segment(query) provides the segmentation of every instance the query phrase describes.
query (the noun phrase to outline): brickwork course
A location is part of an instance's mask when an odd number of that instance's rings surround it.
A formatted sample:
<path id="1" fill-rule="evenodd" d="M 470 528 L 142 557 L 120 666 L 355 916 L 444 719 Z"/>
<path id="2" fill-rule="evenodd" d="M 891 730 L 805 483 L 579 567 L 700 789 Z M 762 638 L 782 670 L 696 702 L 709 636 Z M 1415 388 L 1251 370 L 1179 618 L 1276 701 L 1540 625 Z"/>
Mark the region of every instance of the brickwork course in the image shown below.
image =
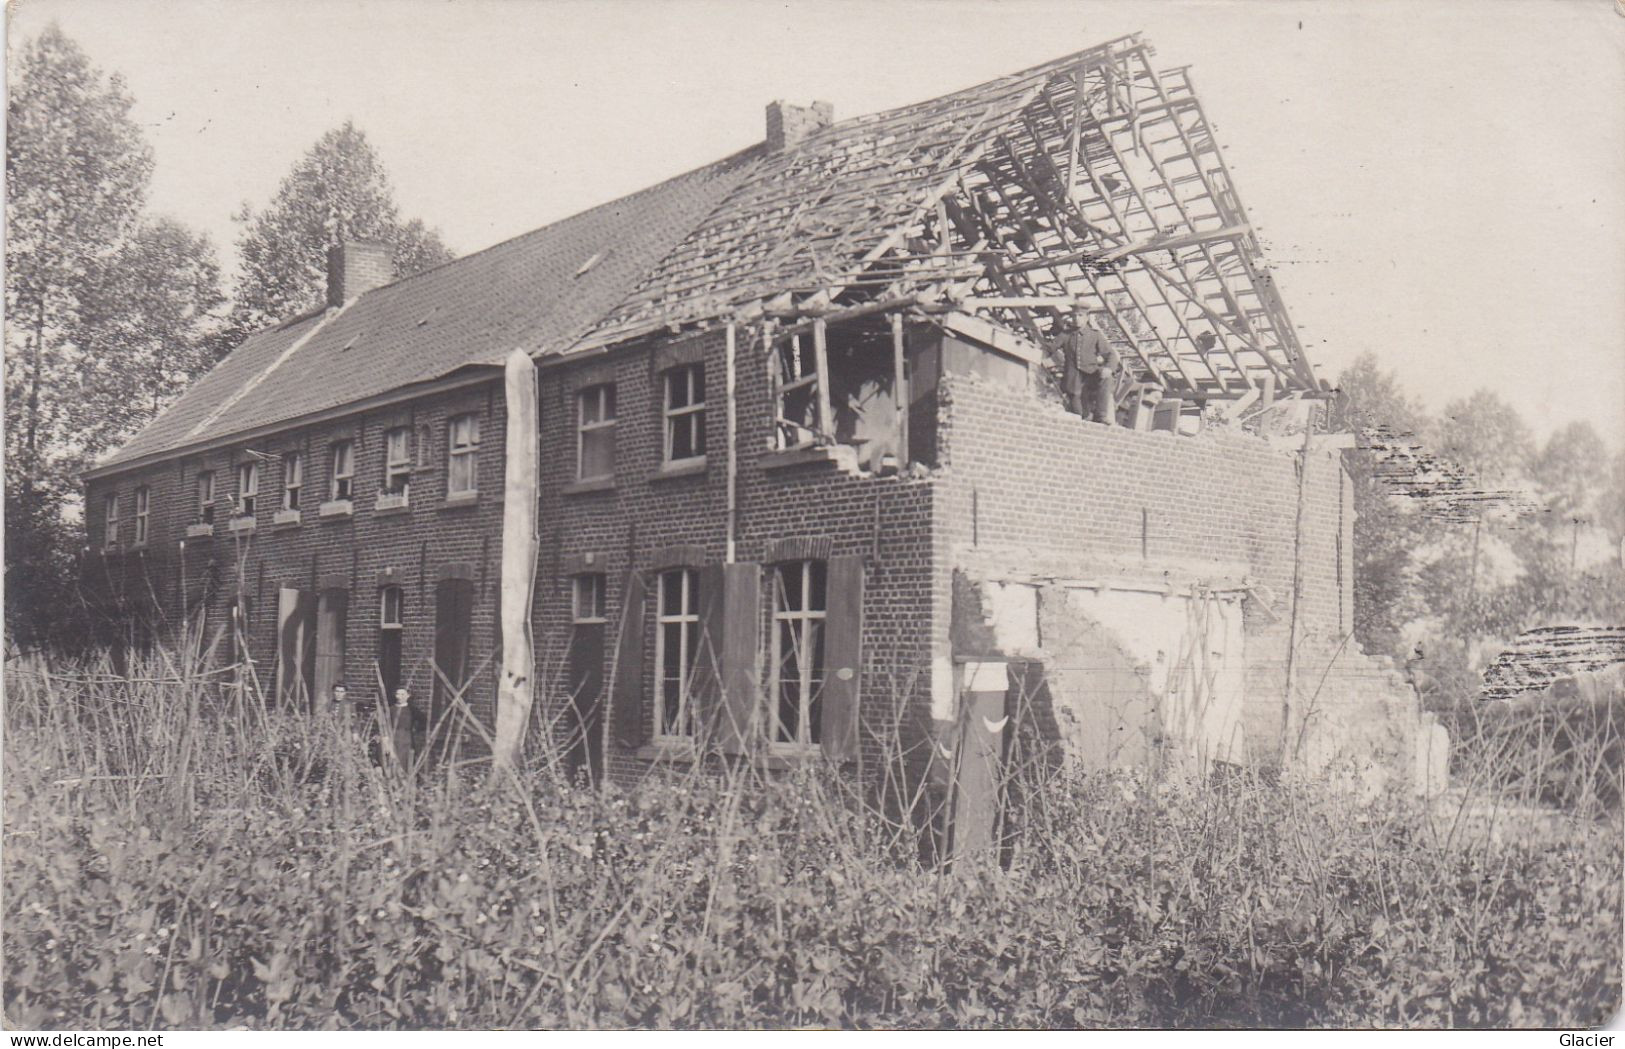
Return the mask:
<path id="1" fill-rule="evenodd" d="M 656 596 L 661 572 L 687 568 L 728 593 L 700 595 L 717 680 L 765 690 L 775 649 L 774 565 L 812 561 L 828 572 L 818 745 L 764 747 L 738 719 L 774 709 L 778 697 L 696 690 L 702 720 L 725 736 L 720 752 L 748 751 L 776 764 L 820 757 L 867 778 L 899 743 L 920 775 L 967 738 L 964 695 L 1058 663 L 1037 634 L 1067 607 L 1064 591 L 1140 593 L 1163 586 L 1171 602 L 1218 594 L 1245 618 L 1245 646 L 1226 641 L 1225 666 L 1245 677 L 1245 759 L 1266 763 L 1299 753 L 1325 765 L 1351 752 L 1352 726 L 1378 710 L 1383 761 L 1404 764 L 1404 686 L 1352 644 L 1352 505 L 1336 448 L 1269 431 L 1322 396 L 1224 174 L 1139 165 L 1120 148 L 1131 126 L 1072 94 L 1091 87 L 1175 99 L 1154 115 L 1201 160 L 1218 154 L 1182 73 L 1154 73 L 1144 40 L 1127 36 L 950 97 L 839 122 L 826 104 L 768 106 L 767 141 L 704 168 L 412 278 L 388 283 L 368 245 L 335 245 L 328 307 L 253 336 L 87 478 L 87 585 L 129 635 L 175 637 L 190 622 L 207 641 L 239 615 L 242 665 L 263 683 L 287 679 L 290 594 L 341 593 L 342 658 L 327 641 L 328 678 L 369 700 L 377 694 L 383 588 L 400 588 L 402 684 L 425 713 L 448 629 L 467 658 L 469 707 L 490 724 L 499 664 L 506 414 L 500 365 L 518 347 L 536 361 L 539 543 L 532 616 L 542 724 L 591 729 L 592 771 L 623 779 L 696 752 L 657 738 Z M 1066 316 L 1099 327 L 1124 360 L 1121 426 L 1089 422 L 1062 409 L 1054 389 Z M 669 458 L 668 383 L 694 368 L 704 455 Z M 1163 680 L 1130 625 L 1106 623 L 1088 648 L 1131 663 L 1114 680 Z M 1166 179 L 1167 214 L 1153 224 L 1099 191 L 1109 171 L 1118 182 Z M 1144 283 L 1152 244 L 1191 301 L 1226 303 L 1201 319 Z M 407 499 L 387 494 L 389 432 L 404 433 L 411 464 Z M 259 463 L 253 517 L 231 513 L 238 468 Z M 353 491 L 340 506 L 331 476 L 338 442 L 353 447 Z M 290 452 L 302 467 L 299 514 L 279 513 Z M 603 604 L 584 616 L 573 600 L 581 577 L 602 577 Z M 217 517 L 201 528 L 197 479 L 214 473 Z M 473 491 L 454 491 L 453 448 L 474 457 Z M 463 580 L 455 624 L 447 624 L 446 579 Z M 946 777 L 942 803 L 983 811 Z M 478 449 L 457 446 L 468 419 L 478 420 Z M 104 516 L 111 496 L 120 508 L 112 543 Z M 148 506 L 144 542 L 136 539 L 137 498 Z M 1228 252 L 1247 266 L 1197 267 Z"/>

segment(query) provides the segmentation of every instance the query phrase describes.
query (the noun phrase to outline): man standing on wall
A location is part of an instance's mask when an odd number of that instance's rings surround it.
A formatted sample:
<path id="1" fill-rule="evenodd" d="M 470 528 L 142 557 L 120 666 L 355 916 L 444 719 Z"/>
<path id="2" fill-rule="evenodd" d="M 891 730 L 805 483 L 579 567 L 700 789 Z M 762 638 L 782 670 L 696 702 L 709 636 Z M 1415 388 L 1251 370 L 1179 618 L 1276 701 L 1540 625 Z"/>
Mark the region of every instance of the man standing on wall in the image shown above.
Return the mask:
<path id="1" fill-rule="evenodd" d="M 1067 410 L 1108 425 L 1116 423 L 1116 386 L 1121 364 L 1120 357 L 1101 332 L 1087 318 L 1081 326 L 1075 314 L 1066 314 L 1059 321 L 1059 346 L 1063 364 L 1062 391 Z"/>

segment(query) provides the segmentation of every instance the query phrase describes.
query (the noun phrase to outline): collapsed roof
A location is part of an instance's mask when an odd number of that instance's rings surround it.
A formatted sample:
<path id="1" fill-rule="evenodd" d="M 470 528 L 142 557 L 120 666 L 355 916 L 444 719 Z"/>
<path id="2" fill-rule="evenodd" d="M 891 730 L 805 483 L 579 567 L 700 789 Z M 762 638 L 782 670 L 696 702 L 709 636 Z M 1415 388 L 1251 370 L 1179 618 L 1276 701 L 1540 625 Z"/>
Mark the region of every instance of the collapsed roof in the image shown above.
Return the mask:
<path id="1" fill-rule="evenodd" d="M 1137 33 L 938 99 L 833 124 L 778 152 L 763 145 L 424 273 L 366 293 L 340 310 L 300 318 L 252 336 L 157 419 L 96 469 L 96 474 L 501 361 L 516 346 L 541 356 L 569 354 L 764 310 L 817 312 L 890 299 L 953 301 L 1041 343 L 1064 313 L 1089 312 L 1139 378 L 1188 398 L 1237 398 L 1267 383 L 1276 396 L 1320 390 L 1281 300 L 1186 69 L 1155 70 L 1152 48 Z"/>

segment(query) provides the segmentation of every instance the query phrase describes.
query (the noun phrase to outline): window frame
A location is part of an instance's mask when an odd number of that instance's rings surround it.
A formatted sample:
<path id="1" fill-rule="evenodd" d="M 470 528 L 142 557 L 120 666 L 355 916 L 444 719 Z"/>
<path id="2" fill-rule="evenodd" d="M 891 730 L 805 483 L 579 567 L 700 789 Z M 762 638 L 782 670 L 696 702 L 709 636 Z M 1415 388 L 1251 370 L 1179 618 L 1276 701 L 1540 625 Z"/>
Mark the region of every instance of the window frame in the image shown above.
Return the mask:
<path id="1" fill-rule="evenodd" d="M 384 461 L 382 494 L 409 496 L 409 492 L 413 465 L 412 448 L 412 427 L 403 425 L 389 428 L 384 431 Z M 393 445 L 398 441 L 400 446 L 398 450 L 401 454 L 396 456 L 397 449 Z M 397 486 L 396 479 L 401 479 Z"/>
<path id="2" fill-rule="evenodd" d="M 379 630 L 404 631 L 404 589 L 398 584 L 387 584 L 379 588 Z M 394 619 L 390 618 L 390 595 L 394 594 Z"/>
<path id="3" fill-rule="evenodd" d="M 285 511 L 300 511 L 300 500 L 303 484 L 303 457 L 300 451 L 289 451 L 282 456 L 282 498 L 281 509 Z"/>
<path id="4" fill-rule="evenodd" d="M 149 485 L 141 485 L 134 490 L 134 544 L 138 546 L 146 545 L 149 538 L 150 506 L 151 494 Z"/>
<path id="5" fill-rule="evenodd" d="M 825 323 L 821 318 L 812 325 L 811 346 L 804 348 L 811 356 L 812 369 L 789 381 L 785 380 L 781 354 L 786 344 L 798 365 L 803 359 L 805 330 L 794 330 L 780 335 L 772 341 L 771 372 L 773 427 L 773 450 L 788 451 L 814 446 L 833 435 L 832 413 L 830 408 Z M 787 394 L 810 388 L 811 405 L 816 416 L 816 427 L 811 430 L 787 417 L 784 410 L 784 399 Z M 789 430 L 803 433 L 799 441 L 789 442 L 787 438 Z"/>
<path id="6" fill-rule="evenodd" d="M 257 459 L 249 458 L 238 463 L 236 467 L 236 490 L 233 516 L 237 518 L 252 518 L 256 516 L 259 472 Z"/>
<path id="7" fill-rule="evenodd" d="M 616 445 L 614 429 L 618 421 L 618 403 L 616 397 L 616 384 L 611 380 L 582 387 L 576 391 L 577 427 L 577 461 L 576 480 L 581 481 L 612 479 L 615 473 Z M 589 435 L 594 435 L 607 430 L 610 449 L 608 472 L 588 476 L 584 473 L 586 445 Z M 596 395 L 598 418 L 589 424 L 586 419 L 589 395 Z"/>
<path id="8" fill-rule="evenodd" d="M 119 495 L 116 491 L 108 493 L 104 496 L 103 547 L 109 549 L 116 548 L 119 544 Z"/>
<path id="9" fill-rule="evenodd" d="M 353 501 L 355 494 L 354 476 L 355 454 L 353 439 L 346 438 L 335 441 L 330 445 L 330 484 L 329 488 L 331 501 Z M 344 469 L 340 469 L 342 456 Z"/>
<path id="10" fill-rule="evenodd" d="M 478 455 L 481 437 L 480 430 L 480 417 L 478 412 L 465 412 L 450 416 L 447 425 L 447 498 L 472 497 L 478 493 Z M 467 487 L 458 487 L 458 468 L 466 463 Z M 460 444 L 458 430 L 462 423 L 469 424 L 468 440 Z"/>
<path id="11" fill-rule="evenodd" d="M 770 720 L 769 738 L 771 746 L 782 749 L 809 749 L 821 746 L 821 693 L 827 657 L 825 651 L 829 598 L 828 585 L 829 567 L 826 559 L 810 558 L 773 564 L 772 603 L 768 699 Z M 819 659 L 798 659 L 799 681 L 797 685 L 797 731 L 794 739 L 786 739 L 780 714 L 783 654 L 781 624 L 790 623 L 798 648 L 804 652 L 810 649 Z M 786 595 L 781 573 L 793 567 L 798 570 L 802 607 L 793 609 L 784 606 Z M 820 607 L 813 608 L 812 570 L 814 565 L 821 566 L 823 574 L 823 600 Z M 820 632 L 815 645 L 810 640 L 814 623 Z"/>
<path id="12" fill-rule="evenodd" d="M 706 392 L 703 360 L 673 366 L 662 372 L 663 424 L 664 437 L 663 462 L 668 464 L 692 462 L 706 457 Z M 691 453 L 680 458 L 673 455 L 678 427 L 685 424 L 691 427 L 689 438 Z M 688 404 L 673 408 L 673 382 L 680 379 L 685 382 Z"/>
<path id="13" fill-rule="evenodd" d="M 215 521 L 215 501 L 216 497 L 215 472 L 211 469 L 199 469 L 198 474 L 198 524 L 203 525 L 213 525 Z"/>
<path id="14" fill-rule="evenodd" d="M 607 622 L 607 575 L 600 572 L 575 573 L 571 578 L 571 616 L 573 624 L 601 624 Z M 583 589 L 590 589 L 588 614 L 583 614 Z"/>
<path id="15" fill-rule="evenodd" d="M 692 741 L 695 736 L 694 686 L 696 665 L 699 657 L 700 618 L 700 571 L 690 567 L 674 567 L 659 572 L 655 589 L 655 637 L 652 705 L 653 709 L 652 738 L 657 741 Z M 678 662 L 676 728 L 666 724 L 667 698 L 666 658 L 668 645 L 668 628 L 674 628 Z M 677 613 L 668 613 L 666 609 L 667 588 L 674 582 L 680 587 Z"/>

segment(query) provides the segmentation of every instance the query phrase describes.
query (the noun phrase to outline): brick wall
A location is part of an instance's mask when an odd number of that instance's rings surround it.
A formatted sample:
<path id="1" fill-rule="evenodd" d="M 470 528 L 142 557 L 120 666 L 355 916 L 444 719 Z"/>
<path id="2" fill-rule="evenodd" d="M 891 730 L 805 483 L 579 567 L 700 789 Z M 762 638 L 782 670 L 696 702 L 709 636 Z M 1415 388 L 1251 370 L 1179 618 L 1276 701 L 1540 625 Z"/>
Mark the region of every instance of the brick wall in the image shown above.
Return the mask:
<path id="1" fill-rule="evenodd" d="M 487 669 L 470 692 L 475 706 L 487 712 L 494 697 L 492 659 L 496 651 L 504 415 L 500 383 L 487 382 L 335 420 L 295 428 L 91 481 L 87 490 L 87 526 L 93 541 L 86 568 L 87 586 L 130 609 L 155 615 L 160 636 L 172 637 L 184 585 L 187 605 L 206 596 L 207 631 L 225 622 L 227 606 L 238 587 L 247 599 L 247 648 L 263 687 L 269 690 L 275 673 L 277 592 L 281 586 L 313 590 L 332 577 L 343 576 L 349 590 L 344 677 L 354 699 L 373 696 L 380 573 L 391 571 L 406 600 L 402 675 L 416 702 L 428 703 L 433 642 L 435 582 L 444 565 L 471 565 L 476 587 L 470 660 Z M 251 450 L 274 456 L 296 449 L 305 457 L 299 524 L 273 524 L 282 496 L 282 467 L 279 461 L 261 462 L 254 531 L 240 534 L 229 529 L 236 466 Z M 477 497 L 471 504 L 449 506 L 445 497 L 449 418 L 472 411 L 481 418 Z M 377 512 L 374 501 L 383 485 L 385 429 L 403 425 L 413 428 L 414 459 L 409 506 L 403 510 Z M 317 506 L 329 496 L 331 444 L 341 438 L 355 441 L 353 516 L 320 518 Z M 216 474 L 216 522 L 211 539 L 185 538 L 186 527 L 199 521 L 195 478 L 206 469 Z M 104 496 L 113 490 L 120 494 L 122 549 L 109 554 L 101 550 Z M 151 531 L 145 548 L 133 548 L 132 506 L 134 489 L 144 483 L 151 491 Z"/>
<path id="2" fill-rule="evenodd" d="M 1171 565 L 1237 564 L 1272 593 L 1271 611 L 1284 616 L 1291 600 L 1298 487 L 1296 458 L 1248 435 L 1211 432 L 1192 438 L 1091 424 L 1051 403 L 975 379 L 951 376 L 944 382 L 940 439 L 948 483 L 941 485 L 936 519 L 943 552 L 989 547 L 1016 550 L 1037 559 L 1121 564 L 1161 571 Z M 1304 593 L 1302 613 L 1322 630 L 1336 630 L 1344 605 L 1343 589 L 1350 583 L 1352 551 L 1338 539 L 1349 514 L 1343 505 L 1342 467 L 1335 451 L 1310 453 L 1301 549 Z"/>
<path id="3" fill-rule="evenodd" d="M 535 608 L 539 674 L 556 678 L 570 637 L 570 573 L 589 553 L 608 580 L 608 618 L 614 624 L 620 609 L 620 588 L 628 564 L 646 571 L 655 552 L 685 543 L 700 548 L 707 564 L 723 560 L 726 543 L 725 333 L 718 330 L 682 339 L 639 343 L 604 357 L 543 369 L 541 391 L 541 558 Z M 915 680 L 928 665 L 930 597 L 934 570 L 929 533 L 932 481 L 851 477 L 829 462 L 770 470 L 762 464 L 771 434 L 770 390 L 760 328 L 740 327 L 737 338 L 738 483 L 736 559 L 764 563 L 775 541 L 803 538 L 829 540 L 829 555 L 866 557 L 861 713 L 870 763 L 877 757 L 874 741 L 899 701 L 924 703 L 924 680 Z M 659 473 L 664 450 L 661 370 L 677 359 L 703 361 L 707 388 L 706 443 L 709 453 L 701 473 L 668 478 Z M 577 439 L 575 395 L 581 388 L 608 381 L 615 382 L 618 407 L 613 485 L 574 489 Z M 612 770 L 631 775 L 643 766 L 631 753 L 617 749 L 609 755 Z M 761 637 L 766 645 L 770 598 L 764 576 Z M 649 626 L 644 650 L 652 652 L 653 626 Z"/>

